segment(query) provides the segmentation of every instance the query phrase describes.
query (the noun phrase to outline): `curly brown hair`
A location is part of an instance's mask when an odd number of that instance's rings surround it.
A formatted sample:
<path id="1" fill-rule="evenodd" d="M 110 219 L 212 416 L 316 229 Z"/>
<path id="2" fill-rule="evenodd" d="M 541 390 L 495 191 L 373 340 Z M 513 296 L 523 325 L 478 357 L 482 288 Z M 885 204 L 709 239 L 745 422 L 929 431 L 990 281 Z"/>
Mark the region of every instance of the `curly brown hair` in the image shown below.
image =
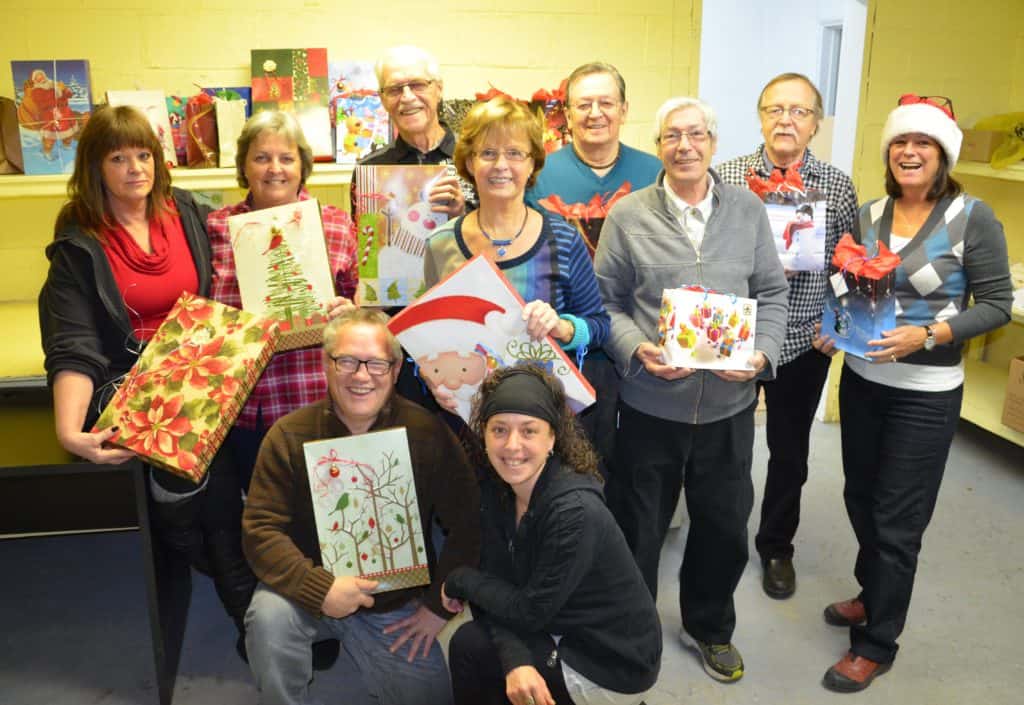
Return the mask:
<path id="1" fill-rule="evenodd" d="M 489 461 L 483 439 L 487 419 L 481 418 L 480 412 L 485 402 L 509 375 L 526 373 L 539 379 L 547 389 L 555 406 L 559 411 L 559 417 L 552 429 L 555 435 L 554 451 L 565 466 L 580 474 L 591 474 L 599 478 L 598 456 L 583 431 L 575 414 L 568 405 L 564 388 L 559 380 L 539 366 L 532 363 L 520 363 L 514 366 L 499 369 L 485 379 L 474 397 L 469 427 L 472 432 L 468 450 L 471 459 L 477 467 L 485 468 L 496 478 L 501 479 Z"/>

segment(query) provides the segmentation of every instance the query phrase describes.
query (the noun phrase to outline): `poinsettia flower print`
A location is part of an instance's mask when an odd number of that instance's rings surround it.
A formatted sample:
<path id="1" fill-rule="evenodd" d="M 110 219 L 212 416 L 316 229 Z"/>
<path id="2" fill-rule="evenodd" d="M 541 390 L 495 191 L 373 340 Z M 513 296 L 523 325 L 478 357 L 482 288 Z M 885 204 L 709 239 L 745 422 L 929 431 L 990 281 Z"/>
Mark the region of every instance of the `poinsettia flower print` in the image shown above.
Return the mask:
<path id="1" fill-rule="evenodd" d="M 180 438 L 193 429 L 189 419 L 178 416 L 184 403 L 184 396 L 178 395 L 166 400 L 161 395 L 155 395 L 147 409 L 130 413 L 126 419 L 123 442 L 137 452 L 148 457 L 156 455 L 171 458 L 178 454 Z"/>
<path id="2" fill-rule="evenodd" d="M 236 398 L 241 386 L 240 382 L 237 378 L 230 376 L 226 376 L 218 387 L 209 390 L 208 397 L 222 406 L 227 404 Z"/>
<path id="3" fill-rule="evenodd" d="M 221 335 L 205 345 L 183 345 L 165 358 L 161 365 L 161 370 L 166 373 L 172 382 L 185 382 L 194 388 L 205 389 L 208 385 L 208 378 L 212 375 L 223 374 L 233 366 L 230 358 L 218 356 L 225 340 Z"/>
<path id="4" fill-rule="evenodd" d="M 197 322 L 209 320 L 214 315 L 214 308 L 208 300 L 185 293 L 182 294 L 168 314 L 168 318 L 176 320 L 185 330 L 193 327 Z"/>

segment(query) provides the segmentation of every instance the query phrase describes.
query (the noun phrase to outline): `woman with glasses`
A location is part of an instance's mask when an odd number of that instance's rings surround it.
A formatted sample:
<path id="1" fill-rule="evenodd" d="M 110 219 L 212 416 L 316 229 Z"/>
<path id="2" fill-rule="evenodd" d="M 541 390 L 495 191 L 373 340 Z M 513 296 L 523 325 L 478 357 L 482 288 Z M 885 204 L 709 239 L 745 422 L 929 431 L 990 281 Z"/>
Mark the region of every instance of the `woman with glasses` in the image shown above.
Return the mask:
<path id="1" fill-rule="evenodd" d="M 312 152 L 295 117 L 288 113 L 264 110 L 248 120 L 238 138 L 236 164 L 238 185 L 249 190 L 244 200 L 211 213 L 206 221 L 213 257 L 212 299 L 241 309 L 241 298 L 227 223 L 228 217 L 310 199 L 305 184 L 313 168 Z M 320 350 L 311 348 L 280 352 L 274 355 L 247 400 L 228 436 L 226 446 L 232 454 L 236 497 L 247 491 L 260 445 L 268 429 L 282 416 L 325 397 L 327 390 Z M 334 317 L 351 308 L 357 282 L 355 229 L 348 213 L 326 204 L 321 210 L 328 257 L 337 296 L 327 303 L 328 316 Z M 333 660 L 332 647 L 316 647 L 317 668 Z M 240 542 L 241 504 L 229 530 Z"/>
<path id="2" fill-rule="evenodd" d="M 442 587 L 442 604 L 453 613 L 463 610 L 462 599 L 472 604 L 475 620 L 464 624 L 452 638 L 449 651 L 455 705 L 518 705 L 589 704 L 637 705 L 656 681 L 663 644 L 658 614 L 620 530 L 603 502 L 596 456 L 567 404 L 561 383 L 537 366 L 523 365 L 500 369 L 482 383 L 472 417 L 474 465 L 483 471 L 481 483 L 482 544 L 480 570 L 462 565 L 448 574 Z"/>
<path id="3" fill-rule="evenodd" d="M 825 674 L 823 683 L 827 689 L 845 692 L 862 690 L 891 667 L 907 616 L 923 534 L 931 518 L 960 412 L 964 374 L 962 351 L 965 341 L 1000 327 L 1009 321 L 1012 295 L 1004 230 L 988 205 L 965 193 L 950 174 L 957 161 L 962 138 L 949 99 L 905 94 L 888 117 L 882 133 L 881 146 L 887 197 L 862 205 L 855 227 L 855 238 L 872 253 L 883 242 L 903 259 L 895 274 L 896 326 L 868 344 L 876 347 L 863 359 L 846 354 L 839 390 L 846 508 L 859 545 L 854 574 L 861 589 L 856 597 L 828 605 L 823 616 L 828 624 L 850 627 L 851 649 Z M 827 354 L 834 353 L 832 339 L 821 336 L 814 344 Z"/>
<path id="4" fill-rule="evenodd" d="M 465 118 L 455 152 L 455 162 L 461 176 L 473 184 L 479 199 L 479 208 L 442 226 L 429 238 L 424 267 L 427 286 L 435 284 L 478 253 L 495 263 L 527 303 L 524 311 L 529 335 L 537 341 L 550 334 L 581 365 L 588 347 L 601 347 L 609 332 L 609 317 L 602 304 L 586 247 L 575 229 L 559 217 L 532 209 L 524 200 L 525 190 L 533 184 L 545 161 L 541 124 L 525 105 L 501 96 L 475 106 Z M 425 377 L 440 406 L 454 411 L 455 401 L 452 393 Z"/>

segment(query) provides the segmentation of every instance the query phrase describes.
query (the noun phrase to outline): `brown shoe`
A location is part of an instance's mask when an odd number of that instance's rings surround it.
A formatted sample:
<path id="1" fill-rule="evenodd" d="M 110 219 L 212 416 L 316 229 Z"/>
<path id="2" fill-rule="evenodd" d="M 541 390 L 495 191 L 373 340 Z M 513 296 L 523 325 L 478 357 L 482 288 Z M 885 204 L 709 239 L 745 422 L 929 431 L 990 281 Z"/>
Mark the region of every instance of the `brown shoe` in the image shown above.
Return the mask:
<path id="1" fill-rule="evenodd" d="M 866 611 L 863 603 L 858 597 L 853 599 L 836 602 L 827 606 L 824 611 L 824 618 L 827 623 L 834 626 L 843 626 L 847 627 L 862 624 L 866 621 Z"/>
<path id="2" fill-rule="evenodd" d="M 824 688 L 838 692 L 856 692 L 866 689 L 876 677 L 885 673 L 891 668 L 891 663 L 882 664 L 863 657 L 854 655 L 851 650 L 825 673 L 823 680 Z"/>

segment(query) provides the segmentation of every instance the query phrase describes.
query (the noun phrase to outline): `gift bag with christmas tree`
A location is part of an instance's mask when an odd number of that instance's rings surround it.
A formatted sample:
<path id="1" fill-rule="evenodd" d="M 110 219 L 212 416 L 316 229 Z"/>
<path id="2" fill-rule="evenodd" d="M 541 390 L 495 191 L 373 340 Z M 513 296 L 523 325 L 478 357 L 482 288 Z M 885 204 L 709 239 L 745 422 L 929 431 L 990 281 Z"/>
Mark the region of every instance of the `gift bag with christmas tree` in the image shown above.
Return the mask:
<path id="1" fill-rule="evenodd" d="M 883 242 L 878 241 L 875 255 L 869 256 L 866 248 L 856 242 L 850 234 L 846 232 L 837 244 L 830 267 L 822 318 L 821 333 L 832 338 L 837 348 L 860 358 L 875 348 L 868 345 L 868 341 L 882 339 L 882 331 L 895 328 L 895 271 L 901 262 L 899 255 L 891 252 Z"/>
<path id="2" fill-rule="evenodd" d="M 377 593 L 429 584 L 430 578 L 426 550 L 406 432 L 404 427 L 371 433 L 304 443 L 304 450 L 323 567 L 335 576 L 358 576 L 379 581 Z"/>
<path id="3" fill-rule="evenodd" d="M 432 387 L 440 387 L 455 397 L 460 417 L 468 422 L 472 398 L 481 383 L 495 369 L 523 362 L 538 364 L 560 379 L 565 388 L 570 406 L 578 413 L 595 402 L 594 390 L 554 339 L 549 336 L 539 341 L 530 340 L 522 314 L 525 303 L 516 290 L 494 264 L 479 254 L 469 260 L 390 321 L 388 327 L 415 361 L 417 374 Z"/>
<path id="4" fill-rule="evenodd" d="M 363 156 L 387 144 L 390 140 L 390 122 L 377 90 L 377 81 L 372 63 L 357 61 L 329 62 L 330 94 L 330 112 L 332 124 L 335 129 L 335 144 L 336 162 L 354 164 Z"/>
<path id="5" fill-rule="evenodd" d="M 448 218 L 445 214 L 431 211 L 428 195 L 434 183 L 449 172 L 450 167 L 443 165 L 361 165 L 356 167 L 355 177 L 360 189 L 356 196 L 358 240 L 359 292 L 361 305 L 386 307 L 408 305 L 425 291 L 423 275 L 423 260 L 426 250 L 426 239 Z"/>
<path id="6" fill-rule="evenodd" d="M 329 95 L 327 51 L 324 47 L 287 49 L 251 50 L 251 70 L 253 113 L 269 110 L 279 110 L 293 113 L 299 122 L 316 159 L 320 161 L 333 161 L 331 130 L 328 108 Z"/>
<path id="7" fill-rule="evenodd" d="M 749 370 L 747 362 L 754 351 L 757 300 L 716 292 L 697 286 L 685 286 L 678 288 L 664 290 L 658 324 L 659 344 L 663 349 L 666 363 L 674 367 L 700 369 Z"/>
<path id="8" fill-rule="evenodd" d="M 279 321 L 282 333 L 277 349 L 284 350 L 315 346 L 321 342 L 323 328 L 327 323 L 326 305 L 334 296 L 334 287 L 328 257 L 318 201 L 314 198 L 289 204 L 230 216 L 227 221 L 241 297 L 244 310 Z"/>
<path id="9" fill-rule="evenodd" d="M 278 330 L 277 323 L 195 295 L 183 293 L 153 336 L 134 366 L 125 376 L 94 427 L 95 431 L 115 426 L 119 428 L 110 443 L 135 452 L 148 463 L 199 483 L 274 351 Z"/>

